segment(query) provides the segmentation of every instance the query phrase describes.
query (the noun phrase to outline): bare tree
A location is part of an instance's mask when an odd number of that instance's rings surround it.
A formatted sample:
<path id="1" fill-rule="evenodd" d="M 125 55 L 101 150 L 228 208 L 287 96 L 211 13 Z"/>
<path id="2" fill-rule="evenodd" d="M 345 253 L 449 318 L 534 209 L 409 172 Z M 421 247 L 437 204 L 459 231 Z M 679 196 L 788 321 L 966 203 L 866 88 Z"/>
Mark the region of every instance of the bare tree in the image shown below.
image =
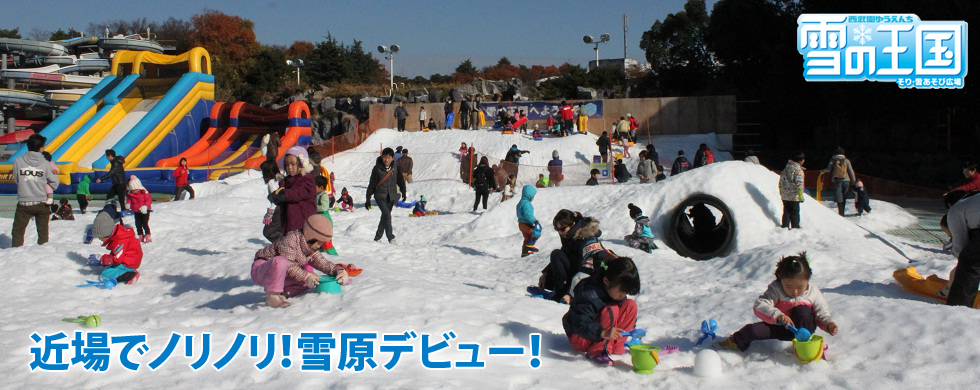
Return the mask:
<path id="1" fill-rule="evenodd" d="M 40 28 L 33 28 L 29 34 L 28 33 L 28 38 L 32 40 L 41 41 L 47 41 L 53 33 L 51 31 Z"/>

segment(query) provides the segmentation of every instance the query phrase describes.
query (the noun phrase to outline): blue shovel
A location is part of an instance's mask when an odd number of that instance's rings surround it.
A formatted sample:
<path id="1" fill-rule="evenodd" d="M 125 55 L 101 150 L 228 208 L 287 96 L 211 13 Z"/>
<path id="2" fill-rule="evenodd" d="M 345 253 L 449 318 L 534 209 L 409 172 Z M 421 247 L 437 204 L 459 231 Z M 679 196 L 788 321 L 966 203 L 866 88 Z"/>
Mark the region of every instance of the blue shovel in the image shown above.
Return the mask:
<path id="1" fill-rule="evenodd" d="M 803 342 L 807 342 L 811 340 L 812 334 L 807 328 L 799 329 L 787 323 L 783 325 L 793 333 L 798 341 Z"/>

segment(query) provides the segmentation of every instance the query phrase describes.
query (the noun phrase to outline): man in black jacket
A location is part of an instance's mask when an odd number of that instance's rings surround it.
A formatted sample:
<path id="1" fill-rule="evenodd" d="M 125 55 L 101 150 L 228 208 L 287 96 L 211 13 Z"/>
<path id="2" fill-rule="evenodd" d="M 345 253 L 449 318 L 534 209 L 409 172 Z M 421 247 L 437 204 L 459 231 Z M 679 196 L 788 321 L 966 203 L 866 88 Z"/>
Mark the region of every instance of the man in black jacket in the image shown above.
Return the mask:
<path id="1" fill-rule="evenodd" d="M 486 210 L 488 198 L 491 188 L 495 189 L 494 175 L 494 171 L 489 165 L 488 158 L 484 155 L 480 161 L 479 165 L 473 170 L 473 186 L 476 193 L 475 203 L 474 201 L 473 211 L 476 212 L 478 206 L 482 198 L 483 209 Z"/>
<path id="2" fill-rule="evenodd" d="M 691 165 L 685 156 L 683 150 L 678 150 L 678 156 L 675 160 L 672 166 L 671 175 L 669 176 L 674 176 L 684 172 L 691 169 Z"/>
<path id="3" fill-rule="evenodd" d="M 126 173 L 124 167 L 125 159 L 121 156 L 117 156 L 113 149 L 109 149 L 105 151 L 106 159 L 111 163 L 109 172 L 96 180 L 96 184 L 110 178 L 112 182 L 112 186 L 107 195 L 107 201 L 114 196 L 118 196 L 120 207 L 120 211 L 125 211 L 126 207 L 126 190 L 127 184 Z"/>
<path id="4" fill-rule="evenodd" d="M 406 120 L 408 116 L 408 112 L 403 106 L 403 102 L 399 102 L 394 112 L 394 116 L 397 120 L 397 129 L 400 133 L 405 131 Z"/>
<path id="5" fill-rule="evenodd" d="M 608 154 L 611 147 L 608 132 L 603 131 L 596 143 L 598 147 L 601 158 L 602 163 L 608 163 Z"/>
<path id="6" fill-rule="evenodd" d="M 446 120 L 443 122 L 447 124 L 446 129 L 450 129 L 452 127 L 452 123 L 448 123 L 449 119 L 449 115 L 454 113 L 454 104 L 452 98 L 449 98 L 444 105 L 444 113 Z"/>
<path id="7" fill-rule="evenodd" d="M 468 130 L 470 129 L 469 115 L 471 111 L 471 107 L 470 104 L 464 96 L 460 102 L 460 106 L 459 113 L 460 119 L 461 129 Z"/>
<path id="8" fill-rule="evenodd" d="M 366 209 L 370 210 L 372 195 L 381 210 L 381 217 L 374 241 L 379 241 L 384 233 L 390 243 L 396 244 L 395 237 L 392 232 L 391 211 L 398 199 L 398 189 L 403 194 L 402 198 L 404 202 L 407 192 L 404 177 L 398 171 L 398 167 L 394 163 L 394 151 L 390 148 L 385 148 L 381 156 L 377 158 L 376 165 L 372 170 L 366 196 Z"/>

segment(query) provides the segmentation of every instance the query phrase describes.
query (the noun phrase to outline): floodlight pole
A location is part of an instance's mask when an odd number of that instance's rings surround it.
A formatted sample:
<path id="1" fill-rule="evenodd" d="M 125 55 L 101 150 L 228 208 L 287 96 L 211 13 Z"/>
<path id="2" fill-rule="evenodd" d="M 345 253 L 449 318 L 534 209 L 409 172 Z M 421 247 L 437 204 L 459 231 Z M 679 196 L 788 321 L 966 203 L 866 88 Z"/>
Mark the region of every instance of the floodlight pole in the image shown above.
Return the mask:
<path id="1" fill-rule="evenodd" d="M 394 87 L 393 77 L 394 75 L 393 61 L 394 53 L 393 51 L 389 51 L 388 55 L 389 59 L 390 79 L 390 97 L 393 97 Z"/>

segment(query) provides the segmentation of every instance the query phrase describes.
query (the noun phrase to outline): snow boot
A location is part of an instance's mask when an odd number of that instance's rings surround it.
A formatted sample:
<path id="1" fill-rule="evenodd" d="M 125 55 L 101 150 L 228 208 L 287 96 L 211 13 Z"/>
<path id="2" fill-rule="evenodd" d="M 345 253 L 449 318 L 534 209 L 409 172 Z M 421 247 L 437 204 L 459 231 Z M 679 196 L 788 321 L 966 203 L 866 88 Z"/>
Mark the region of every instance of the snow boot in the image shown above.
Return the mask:
<path id="1" fill-rule="evenodd" d="M 150 243 L 153 242 L 151 236 L 151 234 L 146 234 L 145 237 L 145 241 L 142 242 L 146 243 Z"/>
<path id="2" fill-rule="evenodd" d="M 716 349 L 727 350 L 733 350 L 738 351 L 738 347 L 734 342 L 731 337 L 730 337 L 724 340 L 714 343 L 713 345 Z"/>
<path id="3" fill-rule="evenodd" d="M 613 362 L 607 353 L 599 353 L 601 354 L 594 355 L 586 354 L 586 357 L 592 361 L 596 364 L 600 366 L 612 366 Z"/>
<path id="4" fill-rule="evenodd" d="M 143 243 L 147 242 L 145 240 L 145 235 L 139 235 L 138 238 L 139 242 Z"/>

